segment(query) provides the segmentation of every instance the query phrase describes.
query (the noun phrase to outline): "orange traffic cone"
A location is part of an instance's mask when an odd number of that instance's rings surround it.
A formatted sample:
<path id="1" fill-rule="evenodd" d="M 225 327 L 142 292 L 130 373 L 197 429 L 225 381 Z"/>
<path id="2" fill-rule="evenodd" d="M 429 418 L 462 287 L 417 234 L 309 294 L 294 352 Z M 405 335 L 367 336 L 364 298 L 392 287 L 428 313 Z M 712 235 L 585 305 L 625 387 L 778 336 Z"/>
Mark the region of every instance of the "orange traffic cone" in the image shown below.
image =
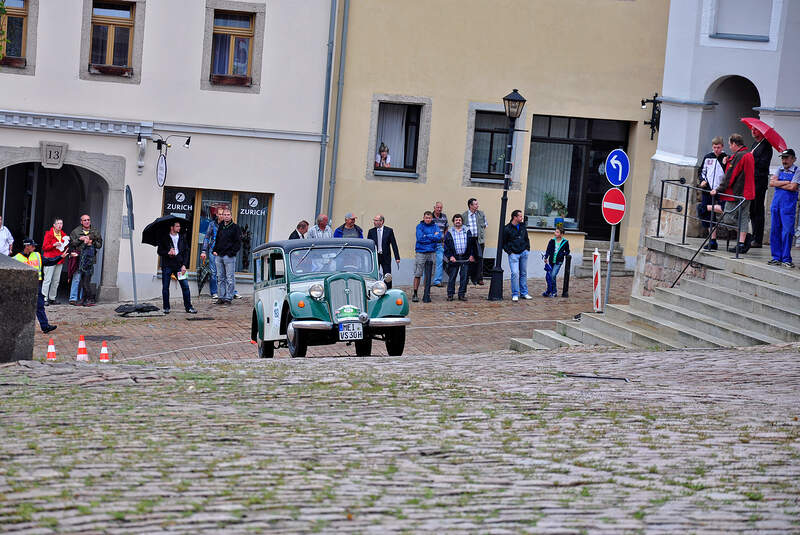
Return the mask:
<path id="1" fill-rule="evenodd" d="M 104 363 L 102 362 L 109 363 L 110 361 L 110 356 L 108 351 L 107 342 L 103 340 L 99 358 L 99 362 Z"/>
<path id="2" fill-rule="evenodd" d="M 83 362 L 88 362 L 89 360 L 87 349 L 86 347 L 84 335 L 80 335 L 78 348 L 76 357 L 76 361 Z"/>
<path id="3" fill-rule="evenodd" d="M 46 360 L 49 361 L 56 361 L 57 359 L 56 353 L 54 345 L 54 340 L 50 337 L 47 353 Z"/>

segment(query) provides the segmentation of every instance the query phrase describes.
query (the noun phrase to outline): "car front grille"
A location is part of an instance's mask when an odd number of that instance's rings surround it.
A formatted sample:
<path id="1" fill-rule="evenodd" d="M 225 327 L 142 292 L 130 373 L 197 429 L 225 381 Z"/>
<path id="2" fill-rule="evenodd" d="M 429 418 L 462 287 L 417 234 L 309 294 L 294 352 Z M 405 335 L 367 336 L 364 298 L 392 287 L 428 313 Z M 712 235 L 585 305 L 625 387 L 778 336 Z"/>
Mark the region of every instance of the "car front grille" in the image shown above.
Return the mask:
<path id="1" fill-rule="evenodd" d="M 334 322 L 338 323 L 335 313 L 341 307 L 345 305 L 351 305 L 357 307 L 359 311 L 363 311 L 365 306 L 364 286 L 360 280 L 356 279 L 336 279 L 329 283 L 330 292 L 329 301 Z"/>

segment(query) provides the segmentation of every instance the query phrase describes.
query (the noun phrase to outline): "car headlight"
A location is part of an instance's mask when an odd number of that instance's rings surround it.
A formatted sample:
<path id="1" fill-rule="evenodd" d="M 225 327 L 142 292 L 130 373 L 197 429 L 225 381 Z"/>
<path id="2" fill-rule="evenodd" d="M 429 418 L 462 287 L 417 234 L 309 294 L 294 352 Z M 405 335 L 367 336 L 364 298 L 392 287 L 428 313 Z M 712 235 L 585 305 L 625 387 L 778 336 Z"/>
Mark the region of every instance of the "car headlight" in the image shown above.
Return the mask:
<path id="1" fill-rule="evenodd" d="M 324 295 L 324 289 L 322 285 L 318 283 L 312 285 L 309 289 L 309 294 L 312 298 L 317 299 L 321 299 Z"/>
<path id="2" fill-rule="evenodd" d="M 382 281 L 376 281 L 372 287 L 372 294 L 378 297 L 382 296 L 386 293 L 387 289 L 387 285 Z"/>

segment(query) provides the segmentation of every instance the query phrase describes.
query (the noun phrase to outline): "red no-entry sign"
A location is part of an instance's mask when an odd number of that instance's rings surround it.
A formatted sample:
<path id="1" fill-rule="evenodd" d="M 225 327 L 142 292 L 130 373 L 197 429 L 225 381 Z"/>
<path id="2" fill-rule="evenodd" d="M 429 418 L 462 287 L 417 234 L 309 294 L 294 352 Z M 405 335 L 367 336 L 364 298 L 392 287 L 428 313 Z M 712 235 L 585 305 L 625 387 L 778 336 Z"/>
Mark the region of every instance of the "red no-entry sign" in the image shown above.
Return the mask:
<path id="1" fill-rule="evenodd" d="M 622 191 L 617 188 L 610 188 L 604 195 L 602 201 L 602 214 L 607 223 L 614 225 L 618 224 L 623 219 L 626 208 L 626 199 Z"/>

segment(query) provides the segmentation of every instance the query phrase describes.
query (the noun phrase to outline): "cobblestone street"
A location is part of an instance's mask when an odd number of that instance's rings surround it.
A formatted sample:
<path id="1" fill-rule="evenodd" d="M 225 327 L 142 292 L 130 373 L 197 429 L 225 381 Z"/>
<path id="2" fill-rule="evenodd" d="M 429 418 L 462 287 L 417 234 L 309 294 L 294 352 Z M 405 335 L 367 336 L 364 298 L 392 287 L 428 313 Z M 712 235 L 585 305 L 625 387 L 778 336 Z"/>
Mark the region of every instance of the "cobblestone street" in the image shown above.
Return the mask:
<path id="1" fill-rule="evenodd" d="M 798 533 L 799 498 L 798 347 L 701 352 L 484 354 L 471 355 L 253 360 L 134 365 L 12 363 L 0 367 L 2 436 L 0 479 L 0 525 L 6 533 L 307 532 L 398 533 Z M 608 379 L 575 377 L 598 374 Z"/>
<path id="2" fill-rule="evenodd" d="M 86 335 L 90 360 L 97 360 L 102 340 L 107 340 L 113 359 L 119 362 L 170 362 L 192 360 L 249 359 L 256 355 L 256 348 L 249 343 L 252 299 L 248 297 L 235 301 L 229 306 L 214 305 L 206 294 L 192 300 L 199 313 L 194 316 L 185 315 L 180 299 L 172 299 L 172 314 L 164 316 L 159 313 L 153 317 L 123 318 L 114 313 L 117 304 L 104 304 L 89 308 L 60 305 L 46 308 L 51 322 L 60 326 L 47 337 L 37 330 L 34 356 L 42 359 L 46 356 L 48 339 L 53 336 L 59 359 L 74 359 L 79 335 Z M 412 326 L 407 330 L 406 355 L 479 353 L 507 349 L 511 337 L 530 337 L 534 328 L 553 328 L 555 320 L 571 318 L 576 314 L 591 310 L 591 280 L 572 278 L 568 298 L 547 299 L 539 295 L 546 285 L 542 279 L 530 279 L 529 286 L 534 300 L 511 303 L 509 285 L 507 280 L 503 302 L 487 302 L 488 286 L 469 286 L 467 303 L 445 301 L 446 288 L 432 288 L 433 303 L 411 303 Z M 631 276 L 613 279 L 611 303 L 627 303 L 632 281 Z M 355 355 L 354 346 L 338 345 L 309 348 L 309 356 L 332 356 Z M 373 345 L 375 355 L 386 355 L 384 344 L 380 342 Z M 280 349 L 275 356 L 288 358 L 288 350 Z M 172 296 L 178 298 L 180 294 L 173 283 Z M 410 295 L 411 288 L 402 288 Z M 152 302 L 160 307 L 160 300 Z"/>

